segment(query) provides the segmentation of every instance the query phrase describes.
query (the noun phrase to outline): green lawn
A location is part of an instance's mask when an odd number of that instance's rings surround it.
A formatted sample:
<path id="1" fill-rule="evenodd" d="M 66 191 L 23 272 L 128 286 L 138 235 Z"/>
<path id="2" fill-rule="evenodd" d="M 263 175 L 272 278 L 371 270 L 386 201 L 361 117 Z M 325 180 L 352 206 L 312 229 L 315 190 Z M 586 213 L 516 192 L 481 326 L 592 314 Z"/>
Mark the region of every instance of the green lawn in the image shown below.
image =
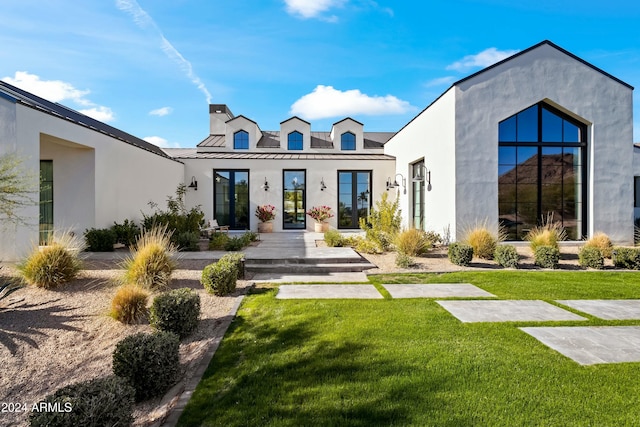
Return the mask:
<path id="1" fill-rule="evenodd" d="M 275 289 L 257 291 L 246 298 L 238 314 L 180 420 L 179 425 L 264 426 L 374 426 L 378 425 L 453 426 L 518 426 L 522 425 L 571 426 L 609 426 L 640 425 L 640 363 L 631 363 L 583 367 L 548 348 L 516 327 L 528 325 L 640 325 L 640 321 L 610 322 L 590 318 L 587 322 L 511 323 L 462 324 L 432 300 L 275 300 Z M 640 275 L 636 273 L 578 272 L 535 272 L 499 271 L 432 275 L 399 275 L 375 277 L 376 283 L 457 282 L 472 283 L 504 299 L 525 299 L 640 298 Z"/>

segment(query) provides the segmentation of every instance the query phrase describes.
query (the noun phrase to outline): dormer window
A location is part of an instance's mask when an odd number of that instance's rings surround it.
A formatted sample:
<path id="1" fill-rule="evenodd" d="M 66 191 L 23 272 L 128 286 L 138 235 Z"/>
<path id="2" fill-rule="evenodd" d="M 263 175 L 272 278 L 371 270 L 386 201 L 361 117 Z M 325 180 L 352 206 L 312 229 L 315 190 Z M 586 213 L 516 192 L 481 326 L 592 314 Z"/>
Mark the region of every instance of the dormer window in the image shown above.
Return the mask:
<path id="1" fill-rule="evenodd" d="M 341 149 L 344 150 L 355 150 L 356 148 L 356 143 L 355 134 L 354 134 L 350 132 L 346 132 L 341 135 Z"/>
<path id="2" fill-rule="evenodd" d="M 302 150 L 303 148 L 303 134 L 297 131 L 295 131 L 288 134 L 288 150 Z"/>
<path id="3" fill-rule="evenodd" d="M 249 147 L 249 137 L 248 132 L 242 130 L 235 133 L 234 132 L 233 143 L 233 148 L 236 149 L 248 149 Z"/>

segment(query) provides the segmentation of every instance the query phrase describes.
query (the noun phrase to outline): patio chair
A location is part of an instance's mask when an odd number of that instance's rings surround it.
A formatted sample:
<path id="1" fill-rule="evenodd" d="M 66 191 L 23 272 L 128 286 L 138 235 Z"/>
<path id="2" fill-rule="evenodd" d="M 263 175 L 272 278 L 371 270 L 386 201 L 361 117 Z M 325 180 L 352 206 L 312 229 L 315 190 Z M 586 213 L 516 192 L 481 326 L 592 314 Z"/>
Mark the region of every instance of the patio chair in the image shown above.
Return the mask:
<path id="1" fill-rule="evenodd" d="M 208 222 L 204 227 L 200 229 L 201 233 L 207 236 L 211 236 L 211 233 L 218 232 L 224 232 L 228 233 L 229 229 L 229 226 L 227 225 L 220 226 L 217 221 L 216 219 L 213 219 L 208 221 Z"/>

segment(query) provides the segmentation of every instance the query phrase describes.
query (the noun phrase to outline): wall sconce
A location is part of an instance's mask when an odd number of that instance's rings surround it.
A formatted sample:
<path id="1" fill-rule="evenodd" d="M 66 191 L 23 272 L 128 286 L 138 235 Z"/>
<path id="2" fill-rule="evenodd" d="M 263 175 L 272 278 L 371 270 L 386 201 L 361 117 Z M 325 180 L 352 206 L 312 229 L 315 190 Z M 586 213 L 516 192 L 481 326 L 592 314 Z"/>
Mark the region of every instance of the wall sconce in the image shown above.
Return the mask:
<path id="1" fill-rule="evenodd" d="M 426 180 L 428 190 L 431 190 L 431 171 L 428 170 L 425 165 L 420 165 L 418 170 L 416 174 L 412 179 L 412 182 L 425 182 Z M 424 174 L 423 176 L 422 172 L 424 168 Z"/>
<path id="2" fill-rule="evenodd" d="M 263 188 L 265 192 L 269 190 L 269 185 L 267 180 L 265 176 L 265 179 L 264 184 L 260 187 Z"/>
<path id="3" fill-rule="evenodd" d="M 397 177 L 400 176 L 401 178 L 402 185 L 403 189 L 403 194 L 406 194 L 406 179 L 402 174 L 398 173 L 394 178 L 393 184 L 390 178 L 387 179 L 386 188 L 387 191 L 392 188 L 396 188 L 400 186 L 400 185 L 397 180 Z"/>
<path id="4" fill-rule="evenodd" d="M 320 187 L 321 191 L 323 191 L 327 188 L 324 182 L 323 177 L 321 180 L 321 189 Z"/>
<path id="5" fill-rule="evenodd" d="M 197 191 L 198 187 L 197 181 L 193 175 L 191 181 L 191 182 L 188 186 L 188 188 L 191 188 Z"/>

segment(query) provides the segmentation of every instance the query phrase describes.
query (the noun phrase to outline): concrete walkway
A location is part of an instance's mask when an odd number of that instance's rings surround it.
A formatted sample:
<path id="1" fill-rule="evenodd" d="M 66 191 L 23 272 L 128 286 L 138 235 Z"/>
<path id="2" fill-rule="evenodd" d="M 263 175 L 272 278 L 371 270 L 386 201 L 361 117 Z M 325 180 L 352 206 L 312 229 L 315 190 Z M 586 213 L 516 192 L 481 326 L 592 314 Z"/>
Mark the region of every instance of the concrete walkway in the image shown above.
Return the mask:
<path id="1" fill-rule="evenodd" d="M 610 320 L 633 320 L 640 319 L 640 300 L 558 300 L 557 302 L 601 319 Z"/>
<path id="2" fill-rule="evenodd" d="M 336 284 L 332 285 L 312 284 L 307 285 L 281 285 L 276 298 L 281 299 L 383 299 L 383 297 L 373 285 L 340 285 Z"/>
<path id="3" fill-rule="evenodd" d="M 462 297 L 466 298 L 475 297 L 494 297 L 496 296 L 479 288 L 471 284 L 383 284 L 382 286 L 387 290 L 394 299 L 403 298 L 443 298 Z"/>
<path id="4" fill-rule="evenodd" d="M 587 319 L 548 303 L 538 300 L 466 300 L 462 301 L 436 301 L 440 305 L 461 321 L 466 323 L 477 322 L 502 322 L 525 321 L 579 321 Z"/>

